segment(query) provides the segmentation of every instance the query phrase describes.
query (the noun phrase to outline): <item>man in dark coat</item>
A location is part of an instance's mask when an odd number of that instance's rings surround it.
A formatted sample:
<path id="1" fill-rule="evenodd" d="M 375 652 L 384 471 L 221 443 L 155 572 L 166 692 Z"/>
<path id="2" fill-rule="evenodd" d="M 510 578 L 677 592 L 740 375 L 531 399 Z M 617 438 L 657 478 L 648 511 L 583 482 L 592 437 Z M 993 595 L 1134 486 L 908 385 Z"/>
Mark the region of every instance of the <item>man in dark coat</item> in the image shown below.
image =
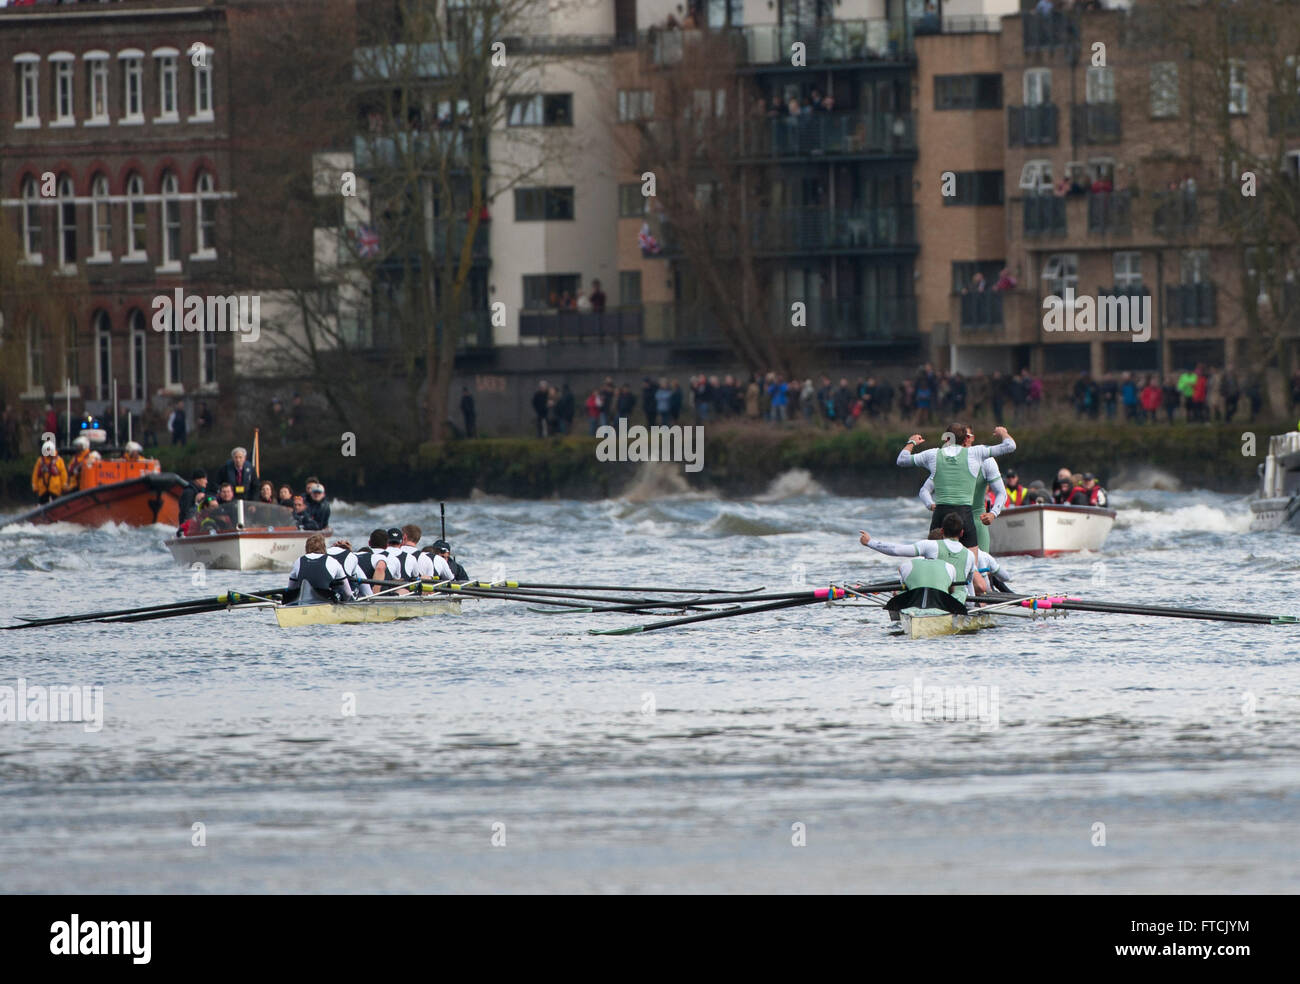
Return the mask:
<path id="1" fill-rule="evenodd" d="M 224 482 L 230 483 L 234 490 L 235 496 L 239 498 L 252 499 L 256 498 L 258 482 L 258 477 L 249 461 L 246 449 L 242 447 L 235 447 L 231 453 L 231 457 L 218 472 L 216 480 L 218 486 Z"/>
<path id="2" fill-rule="evenodd" d="M 205 470 L 197 469 L 192 474 L 192 478 L 181 495 L 179 506 L 179 522 L 182 524 L 196 515 L 198 500 L 207 494 L 207 475 Z"/>
<path id="3" fill-rule="evenodd" d="M 325 497 L 325 488 L 318 478 L 311 476 L 306 481 L 306 495 L 305 510 L 311 521 L 311 525 L 303 525 L 304 529 L 327 530 L 330 526 L 330 506 Z"/>

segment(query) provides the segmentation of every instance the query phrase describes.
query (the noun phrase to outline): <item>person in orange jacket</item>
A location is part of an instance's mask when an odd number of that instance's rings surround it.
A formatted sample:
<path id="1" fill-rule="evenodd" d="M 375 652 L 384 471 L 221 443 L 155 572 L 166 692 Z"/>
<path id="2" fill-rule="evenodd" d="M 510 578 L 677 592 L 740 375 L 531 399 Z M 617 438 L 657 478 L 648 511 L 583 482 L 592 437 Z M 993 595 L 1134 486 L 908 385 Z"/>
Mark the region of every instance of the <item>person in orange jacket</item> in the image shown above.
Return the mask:
<path id="1" fill-rule="evenodd" d="M 67 486 L 68 476 L 66 467 L 62 459 L 58 456 L 56 446 L 48 441 L 43 445 L 41 456 L 35 464 L 32 475 L 32 488 L 42 505 L 63 494 Z"/>
<path id="2" fill-rule="evenodd" d="M 77 449 L 67 466 L 68 478 L 66 492 L 78 491 L 82 484 L 82 479 L 89 461 L 91 453 L 88 438 L 80 436 L 73 441 L 73 446 Z"/>

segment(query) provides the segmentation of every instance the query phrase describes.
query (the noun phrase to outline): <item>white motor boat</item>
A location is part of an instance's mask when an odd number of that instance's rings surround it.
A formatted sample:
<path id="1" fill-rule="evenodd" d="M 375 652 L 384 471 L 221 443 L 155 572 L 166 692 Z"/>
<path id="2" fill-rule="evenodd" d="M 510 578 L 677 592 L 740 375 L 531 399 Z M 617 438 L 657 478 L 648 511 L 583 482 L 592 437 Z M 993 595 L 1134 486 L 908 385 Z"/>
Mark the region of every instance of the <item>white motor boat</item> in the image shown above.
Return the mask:
<path id="1" fill-rule="evenodd" d="M 1256 497 L 1249 502 L 1252 513 L 1250 531 L 1269 531 L 1286 527 L 1300 531 L 1300 431 L 1294 431 L 1270 437 L 1268 454 L 1260 469 L 1260 488 Z"/>
<path id="2" fill-rule="evenodd" d="M 1048 504 L 1035 504 L 1005 509 L 989 528 L 991 553 L 995 556 L 1026 555 L 1041 557 L 1073 552 L 1099 550 L 1115 522 L 1116 511 L 1103 507 Z"/>
<path id="3" fill-rule="evenodd" d="M 294 524 L 292 509 L 277 504 L 240 500 L 218 505 L 203 514 L 198 532 L 193 535 L 175 537 L 164 541 L 177 563 L 183 566 L 202 564 L 205 568 L 223 570 L 289 570 L 295 561 L 305 553 L 305 541 L 315 532 L 327 534 L 331 531 L 302 531 Z"/>

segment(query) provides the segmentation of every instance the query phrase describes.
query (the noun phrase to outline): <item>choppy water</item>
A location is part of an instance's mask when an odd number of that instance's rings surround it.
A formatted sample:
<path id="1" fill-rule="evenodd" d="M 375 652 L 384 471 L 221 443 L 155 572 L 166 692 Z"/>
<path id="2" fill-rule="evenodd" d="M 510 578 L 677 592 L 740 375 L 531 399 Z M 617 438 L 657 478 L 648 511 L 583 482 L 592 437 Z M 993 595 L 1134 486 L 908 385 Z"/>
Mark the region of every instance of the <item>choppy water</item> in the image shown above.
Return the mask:
<path id="1" fill-rule="evenodd" d="M 1018 622 L 971 638 L 913 642 L 891 637 L 877 609 L 815 606 L 639 636 L 592 638 L 585 630 L 625 616 L 551 616 L 488 601 L 461 615 L 390 625 L 279 629 L 268 613 L 225 613 L 130 625 L 91 624 L 0 634 L 0 683 L 103 685 L 105 717 L 98 733 L 78 724 L 0 723 L 0 887 L 7 891 L 915 891 L 1294 892 L 1300 889 L 1300 630 L 1089 614 L 1043 623 Z M 832 498 L 796 474 L 752 502 L 725 501 L 644 484 L 623 500 L 522 502 L 485 497 L 449 505 L 450 535 L 471 575 L 508 574 L 537 581 L 785 587 L 886 576 L 889 560 L 856 544 L 859 527 L 893 540 L 922 536 L 927 519 L 914 501 Z M 1122 516 L 1102 555 L 1010 562 L 1015 586 L 1109 599 L 1299 613 L 1300 540 L 1246 532 L 1245 501 L 1201 492 L 1128 491 L 1113 495 Z M 279 584 L 284 575 L 214 572 L 199 586 L 159 546 L 165 529 L 8 528 L 0 532 L 0 619 L 154 603 Z M 897 721 L 895 690 L 919 680 L 926 686 L 997 688 L 997 721 Z M 436 504 L 384 508 L 334 507 L 336 529 L 353 535 L 408 520 L 436 529 Z M 205 824 L 206 846 L 192 846 L 194 823 Z M 357 714 L 341 713 L 350 692 Z"/>

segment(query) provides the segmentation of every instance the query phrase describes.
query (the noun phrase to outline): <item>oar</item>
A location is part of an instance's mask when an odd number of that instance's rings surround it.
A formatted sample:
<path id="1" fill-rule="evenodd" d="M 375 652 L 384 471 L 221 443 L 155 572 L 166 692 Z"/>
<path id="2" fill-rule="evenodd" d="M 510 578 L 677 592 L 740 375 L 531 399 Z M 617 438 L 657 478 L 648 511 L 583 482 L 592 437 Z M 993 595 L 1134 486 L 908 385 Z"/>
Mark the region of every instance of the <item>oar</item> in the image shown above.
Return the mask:
<path id="1" fill-rule="evenodd" d="M 741 594 L 718 597 L 697 598 L 676 602 L 665 598 L 652 605 L 630 602 L 615 605 L 582 607 L 574 604 L 571 611 L 549 612 L 539 609 L 532 610 L 548 614 L 618 613 L 639 611 L 649 607 L 670 608 L 696 608 L 726 604 L 738 604 L 760 601 L 788 600 L 808 597 L 808 590 L 795 592 L 777 593 L 761 595 L 749 595 Z M 902 585 L 896 580 L 866 585 L 845 586 L 840 588 L 850 594 L 863 595 L 896 589 Z"/>
<path id="2" fill-rule="evenodd" d="M 274 600 L 269 599 L 261 601 L 251 601 L 235 603 L 217 608 L 209 607 L 198 607 L 186 610 L 175 610 L 158 613 L 149 613 L 99 620 L 108 623 L 128 623 L 141 622 L 190 615 L 214 613 L 218 611 L 268 607 L 278 604 Z"/>
<path id="3" fill-rule="evenodd" d="M 1300 624 L 1300 617 L 1294 616 L 1170 607 L 1099 602 L 1092 602 L 1076 598 L 1052 596 L 1036 598 L 1032 596 L 1002 595 L 991 593 L 982 597 L 997 601 L 1017 601 L 1026 606 L 1044 609 L 1056 608 L 1067 610 L 1103 613 L 1126 614 L 1259 624 Z"/>
<path id="4" fill-rule="evenodd" d="M 215 598 L 195 599 L 137 608 L 79 614 L 31 620 L 19 625 L 0 626 L 0 629 L 18 629 L 67 624 L 85 621 L 98 621 L 125 616 L 182 609 L 191 609 L 197 606 L 208 605 L 214 610 L 226 606 L 228 602 L 228 595 L 220 595 Z"/>
<path id="5" fill-rule="evenodd" d="M 684 617 L 664 620 L 614 629 L 590 629 L 588 634 L 599 635 L 629 635 L 706 621 L 795 607 L 817 603 L 826 599 L 805 597 L 784 600 Z"/>
<path id="6" fill-rule="evenodd" d="M 509 588 L 577 590 L 592 590 L 668 594 L 713 594 L 744 595 L 754 594 L 764 589 L 762 586 L 749 589 L 744 589 L 647 587 L 638 587 L 603 585 L 563 584 L 552 584 L 517 582 L 500 582 L 501 586 Z"/>

